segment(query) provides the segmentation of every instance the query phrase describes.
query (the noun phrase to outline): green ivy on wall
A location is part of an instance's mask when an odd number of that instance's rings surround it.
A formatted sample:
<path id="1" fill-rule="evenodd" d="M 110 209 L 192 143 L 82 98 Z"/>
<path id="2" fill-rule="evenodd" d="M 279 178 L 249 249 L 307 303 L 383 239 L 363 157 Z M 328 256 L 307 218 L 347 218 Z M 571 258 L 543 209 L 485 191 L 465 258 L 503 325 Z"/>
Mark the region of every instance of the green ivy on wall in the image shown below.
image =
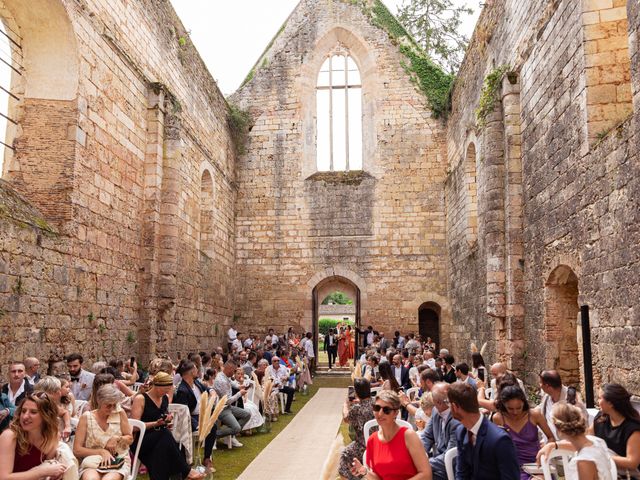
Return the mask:
<path id="1" fill-rule="evenodd" d="M 476 111 L 476 120 L 479 127 L 481 128 L 485 126 L 488 115 L 492 113 L 498 100 L 498 95 L 503 78 L 512 68 L 508 65 L 503 65 L 496 68 L 485 77 L 481 93 L 478 107 Z"/>
<path id="2" fill-rule="evenodd" d="M 401 63 L 406 72 L 411 76 L 413 82 L 425 96 L 433 113 L 436 118 L 444 117 L 448 114 L 450 93 L 455 77 L 446 73 L 437 65 L 433 62 L 381 0 L 375 0 L 371 6 L 365 2 L 361 2 L 362 9 L 372 20 L 375 25 L 386 31 L 389 36 L 399 47 L 400 52 L 409 60 Z"/>

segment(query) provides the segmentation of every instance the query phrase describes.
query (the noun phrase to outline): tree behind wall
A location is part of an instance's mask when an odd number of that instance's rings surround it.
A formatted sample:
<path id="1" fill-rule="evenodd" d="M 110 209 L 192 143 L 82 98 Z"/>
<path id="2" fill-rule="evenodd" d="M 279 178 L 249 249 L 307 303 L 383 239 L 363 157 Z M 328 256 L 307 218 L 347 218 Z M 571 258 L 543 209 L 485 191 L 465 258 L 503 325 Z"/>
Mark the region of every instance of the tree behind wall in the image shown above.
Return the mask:
<path id="1" fill-rule="evenodd" d="M 461 0 L 404 0 L 398 11 L 398 18 L 432 59 L 444 69 L 453 73 L 457 72 L 463 59 L 469 40 L 460 31 L 464 16 L 473 14 L 473 10 L 465 5 L 454 5 Z"/>

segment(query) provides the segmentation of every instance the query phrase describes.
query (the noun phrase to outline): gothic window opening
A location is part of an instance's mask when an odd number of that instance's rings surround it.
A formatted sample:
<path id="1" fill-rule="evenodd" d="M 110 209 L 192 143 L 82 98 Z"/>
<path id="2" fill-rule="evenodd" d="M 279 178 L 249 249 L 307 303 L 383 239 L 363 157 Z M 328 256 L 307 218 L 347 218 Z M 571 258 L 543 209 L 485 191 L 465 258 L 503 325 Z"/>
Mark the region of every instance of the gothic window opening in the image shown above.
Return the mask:
<path id="1" fill-rule="evenodd" d="M 16 87 L 16 79 L 22 75 L 23 66 L 21 42 L 20 36 L 12 30 L 0 18 L 0 177 L 4 176 L 5 168 L 8 164 L 8 158 L 14 153 L 13 140 L 17 123 L 12 114 L 16 103 L 20 101 Z"/>
<path id="2" fill-rule="evenodd" d="M 340 49 L 331 54 L 324 62 L 319 72 L 316 89 L 317 111 L 317 170 L 322 171 L 343 171 L 362 170 L 363 161 L 362 146 L 362 89 L 360 72 L 357 65 L 348 52 Z"/>
<path id="3" fill-rule="evenodd" d="M 199 248 L 201 253 L 212 259 L 214 255 L 214 201 L 214 193 L 213 180 L 209 171 L 205 170 L 202 174 L 201 180 L 200 197 L 200 210 L 199 233 Z"/>

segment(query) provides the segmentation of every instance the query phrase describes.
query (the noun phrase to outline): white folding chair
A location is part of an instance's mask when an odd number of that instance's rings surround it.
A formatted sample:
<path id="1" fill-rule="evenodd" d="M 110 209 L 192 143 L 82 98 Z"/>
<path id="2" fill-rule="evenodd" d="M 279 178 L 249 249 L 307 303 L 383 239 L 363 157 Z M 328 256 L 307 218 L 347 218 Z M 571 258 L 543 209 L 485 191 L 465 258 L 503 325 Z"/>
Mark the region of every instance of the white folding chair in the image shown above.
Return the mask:
<path id="1" fill-rule="evenodd" d="M 485 388 L 485 395 L 486 399 L 491 399 L 492 394 L 493 390 L 492 388 Z"/>
<path id="2" fill-rule="evenodd" d="M 141 382 L 135 382 L 134 384 L 130 386 L 131 390 L 137 393 L 138 392 L 139 392 L 140 387 L 144 384 Z"/>
<path id="3" fill-rule="evenodd" d="M 412 402 L 415 400 L 419 392 L 419 387 L 412 387 L 406 391 L 406 394 Z"/>
<path id="4" fill-rule="evenodd" d="M 365 443 L 369 437 L 372 428 L 379 425 L 375 419 L 367 421 L 364 425 L 363 430 L 364 435 Z M 400 419 L 396 419 L 396 424 L 399 426 L 404 426 L 410 429 L 413 429 L 410 423 L 406 421 Z"/>
<path id="5" fill-rule="evenodd" d="M 282 392 L 279 392 L 278 395 L 279 402 L 281 410 L 281 414 L 284 414 L 285 412 L 286 400 L 286 394 Z"/>
<path id="6" fill-rule="evenodd" d="M 382 387 L 380 386 L 378 387 L 373 387 L 370 389 L 371 393 L 371 396 L 375 398 L 375 397 L 382 389 Z"/>
<path id="7" fill-rule="evenodd" d="M 143 421 L 132 419 L 128 419 L 129 423 L 132 429 L 138 429 L 140 433 L 138 439 L 133 460 L 130 474 L 127 480 L 136 480 L 140 464 L 139 459 L 139 454 L 142 443 L 146 431 L 146 427 Z"/>
<path id="8" fill-rule="evenodd" d="M 76 417 L 80 415 L 83 409 L 88 402 L 83 400 L 76 400 L 75 403 L 75 407 L 74 416 L 76 416 Z"/>
<path id="9" fill-rule="evenodd" d="M 256 382 L 253 380 L 249 380 L 249 382 L 251 386 L 248 391 L 248 397 L 247 397 L 249 401 L 255 404 L 257 404 L 255 400 L 256 400 Z"/>
<path id="10" fill-rule="evenodd" d="M 444 459 L 445 466 L 447 478 L 449 480 L 455 480 L 455 476 L 454 465 L 453 463 L 458 454 L 456 449 L 458 448 L 454 447 L 446 451 Z"/>
<path id="11" fill-rule="evenodd" d="M 572 456 L 574 456 L 575 452 L 569 450 L 563 449 L 555 449 L 550 452 L 549 456 L 543 455 L 541 457 L 541 465 L 543 473 L 544 480 L 553 480 L 552 473 L 555 473 L 555 471 L 550 464 L 550 461 L 555 458 L 559 458 L 565 471 Z"/>
<path id="12" fill-rule="evenodd" d="M 594 424 L 593 423 L 596 415 L 598 414 L 599 410 L 600 409 L 594 408 L 587 408 L 588 420 L 588 425 L 589 427 Z"/>

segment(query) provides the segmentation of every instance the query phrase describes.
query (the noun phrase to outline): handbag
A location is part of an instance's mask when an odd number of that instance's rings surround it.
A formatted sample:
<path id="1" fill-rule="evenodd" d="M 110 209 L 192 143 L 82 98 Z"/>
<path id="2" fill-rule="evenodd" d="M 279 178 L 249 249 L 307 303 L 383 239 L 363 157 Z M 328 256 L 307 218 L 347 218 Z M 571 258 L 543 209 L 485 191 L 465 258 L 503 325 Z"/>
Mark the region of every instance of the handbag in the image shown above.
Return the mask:
<path id="1" fill-rule="evenodd" d="M 102 456 L 98 455 L 91 455 L 84 458 L 81 464 L 81 469 L 94 469 L 102 471 L 118 470 L 124 465 L 125 459 L 124 457 L 116 457 L 107 465 L 102 465 L 103 461 Z"/>

